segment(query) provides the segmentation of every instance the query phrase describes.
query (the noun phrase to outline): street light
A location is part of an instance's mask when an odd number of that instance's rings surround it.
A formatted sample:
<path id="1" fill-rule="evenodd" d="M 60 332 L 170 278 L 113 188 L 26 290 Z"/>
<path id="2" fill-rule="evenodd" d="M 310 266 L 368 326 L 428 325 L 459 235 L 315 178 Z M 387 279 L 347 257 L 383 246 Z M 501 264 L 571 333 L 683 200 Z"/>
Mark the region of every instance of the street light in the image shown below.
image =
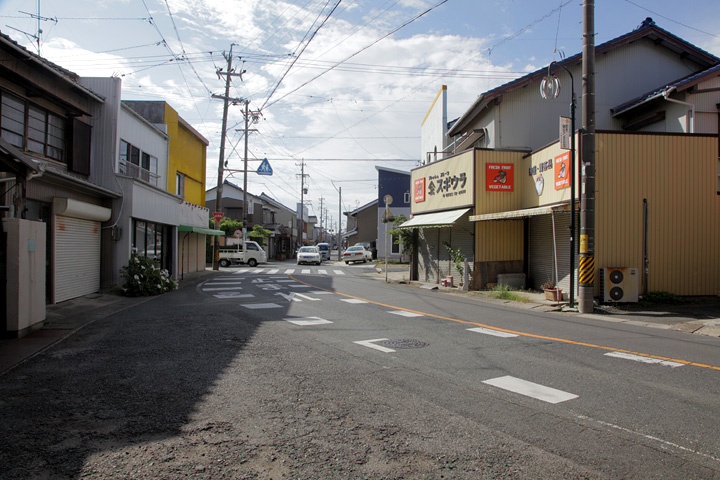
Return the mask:
<path id="1" fill-rule="evenodd" d="M 571 80 L 571 154 L 571 177 L 570 181 L 571 191 L 571 195 L 570 256 L 570 296 L 569 303 L 572 308 L 574 305 L 574 295 L 575 243 L 575 195 L 576 169 L 577 163 L 575 160 L 575 120 L 576 100 L 574 86 L 574 78 L 571 72 L 563 65 L 556 61 L 552 61 L 548 67 L 548 75 L 541 81 L 540 88 L 541 96 L 545 99 L 553 99 L 558 97 L 560 92 L 560 83 L 558 78 L 550 73 L 553 65 L 557 65 L 567 72 Z"/>

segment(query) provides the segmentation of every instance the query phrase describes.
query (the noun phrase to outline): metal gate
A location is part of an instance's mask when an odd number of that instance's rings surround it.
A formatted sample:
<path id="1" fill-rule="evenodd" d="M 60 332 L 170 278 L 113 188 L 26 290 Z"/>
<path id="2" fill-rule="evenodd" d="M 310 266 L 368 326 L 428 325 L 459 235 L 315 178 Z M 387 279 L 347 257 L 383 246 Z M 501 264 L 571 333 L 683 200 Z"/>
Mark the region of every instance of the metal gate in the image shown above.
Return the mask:
<path id="1" fill-rule="evenodd" d="M 54 275 L 54 288 L 53 303 L 59 302 L 91 293 L 98 292 L 100 288 L 100 236 L 101 226 L 100 222 L 64 216 L 56 215 L 55 220 Z"/>

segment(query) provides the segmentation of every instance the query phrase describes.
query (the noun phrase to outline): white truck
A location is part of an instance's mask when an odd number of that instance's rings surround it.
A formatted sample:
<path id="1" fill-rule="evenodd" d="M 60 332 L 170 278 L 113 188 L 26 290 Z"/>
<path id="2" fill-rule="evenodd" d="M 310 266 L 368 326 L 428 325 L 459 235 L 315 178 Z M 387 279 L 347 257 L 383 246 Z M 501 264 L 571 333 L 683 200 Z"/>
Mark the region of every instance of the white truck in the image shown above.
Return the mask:
<path id="1" fill-rule="evenodd" d="M 251 267 L 255 267 L 260 263 L 267 263 L 267 255 L 266 253 L 259 244 L 253 241 L 246 241 L 246 252 L 243 248 L 242 242 L 234 248 L 223 248 L 219 249 L 219 262 L 221 267 L 228 267 L 234 264 L 246 264 Z"/>

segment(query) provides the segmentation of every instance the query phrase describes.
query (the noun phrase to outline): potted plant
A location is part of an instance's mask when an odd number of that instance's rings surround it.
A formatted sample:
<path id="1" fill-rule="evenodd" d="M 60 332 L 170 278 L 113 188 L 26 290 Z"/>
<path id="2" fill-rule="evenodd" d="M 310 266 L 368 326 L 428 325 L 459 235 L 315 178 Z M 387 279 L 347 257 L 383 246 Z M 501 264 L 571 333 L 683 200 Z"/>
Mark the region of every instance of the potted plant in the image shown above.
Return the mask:
<path id="1" fill-rule="evenodd" d="M 542 285 L 541 286 L 545 294 L 545 299 L 552 301 L 557 302 L 562 300 L 562 292 L 561 288 L 557 287 L 555 282 L 547 282 Z"/>

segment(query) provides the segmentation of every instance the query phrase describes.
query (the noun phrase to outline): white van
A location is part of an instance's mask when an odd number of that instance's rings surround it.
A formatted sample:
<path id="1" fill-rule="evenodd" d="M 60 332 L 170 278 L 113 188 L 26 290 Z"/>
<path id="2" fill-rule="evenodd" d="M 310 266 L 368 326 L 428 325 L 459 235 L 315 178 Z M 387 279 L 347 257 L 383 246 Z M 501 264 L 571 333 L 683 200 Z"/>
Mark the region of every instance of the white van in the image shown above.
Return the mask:
<path id="1" fill-rule="evenodd" d="M 252 267 L 254 267 L 261 263 L 267 263 L 267 255 L 266 253 L 259 244 L 253 241 L 246 241 L 247 251 L 246 253 L 243 249 L 242 242 L 235 247 L 220 249 L 219 254 L 220 259 L 219 262 L 221 267 L 228 267 L 233 264 L 246 264 Z"/>

